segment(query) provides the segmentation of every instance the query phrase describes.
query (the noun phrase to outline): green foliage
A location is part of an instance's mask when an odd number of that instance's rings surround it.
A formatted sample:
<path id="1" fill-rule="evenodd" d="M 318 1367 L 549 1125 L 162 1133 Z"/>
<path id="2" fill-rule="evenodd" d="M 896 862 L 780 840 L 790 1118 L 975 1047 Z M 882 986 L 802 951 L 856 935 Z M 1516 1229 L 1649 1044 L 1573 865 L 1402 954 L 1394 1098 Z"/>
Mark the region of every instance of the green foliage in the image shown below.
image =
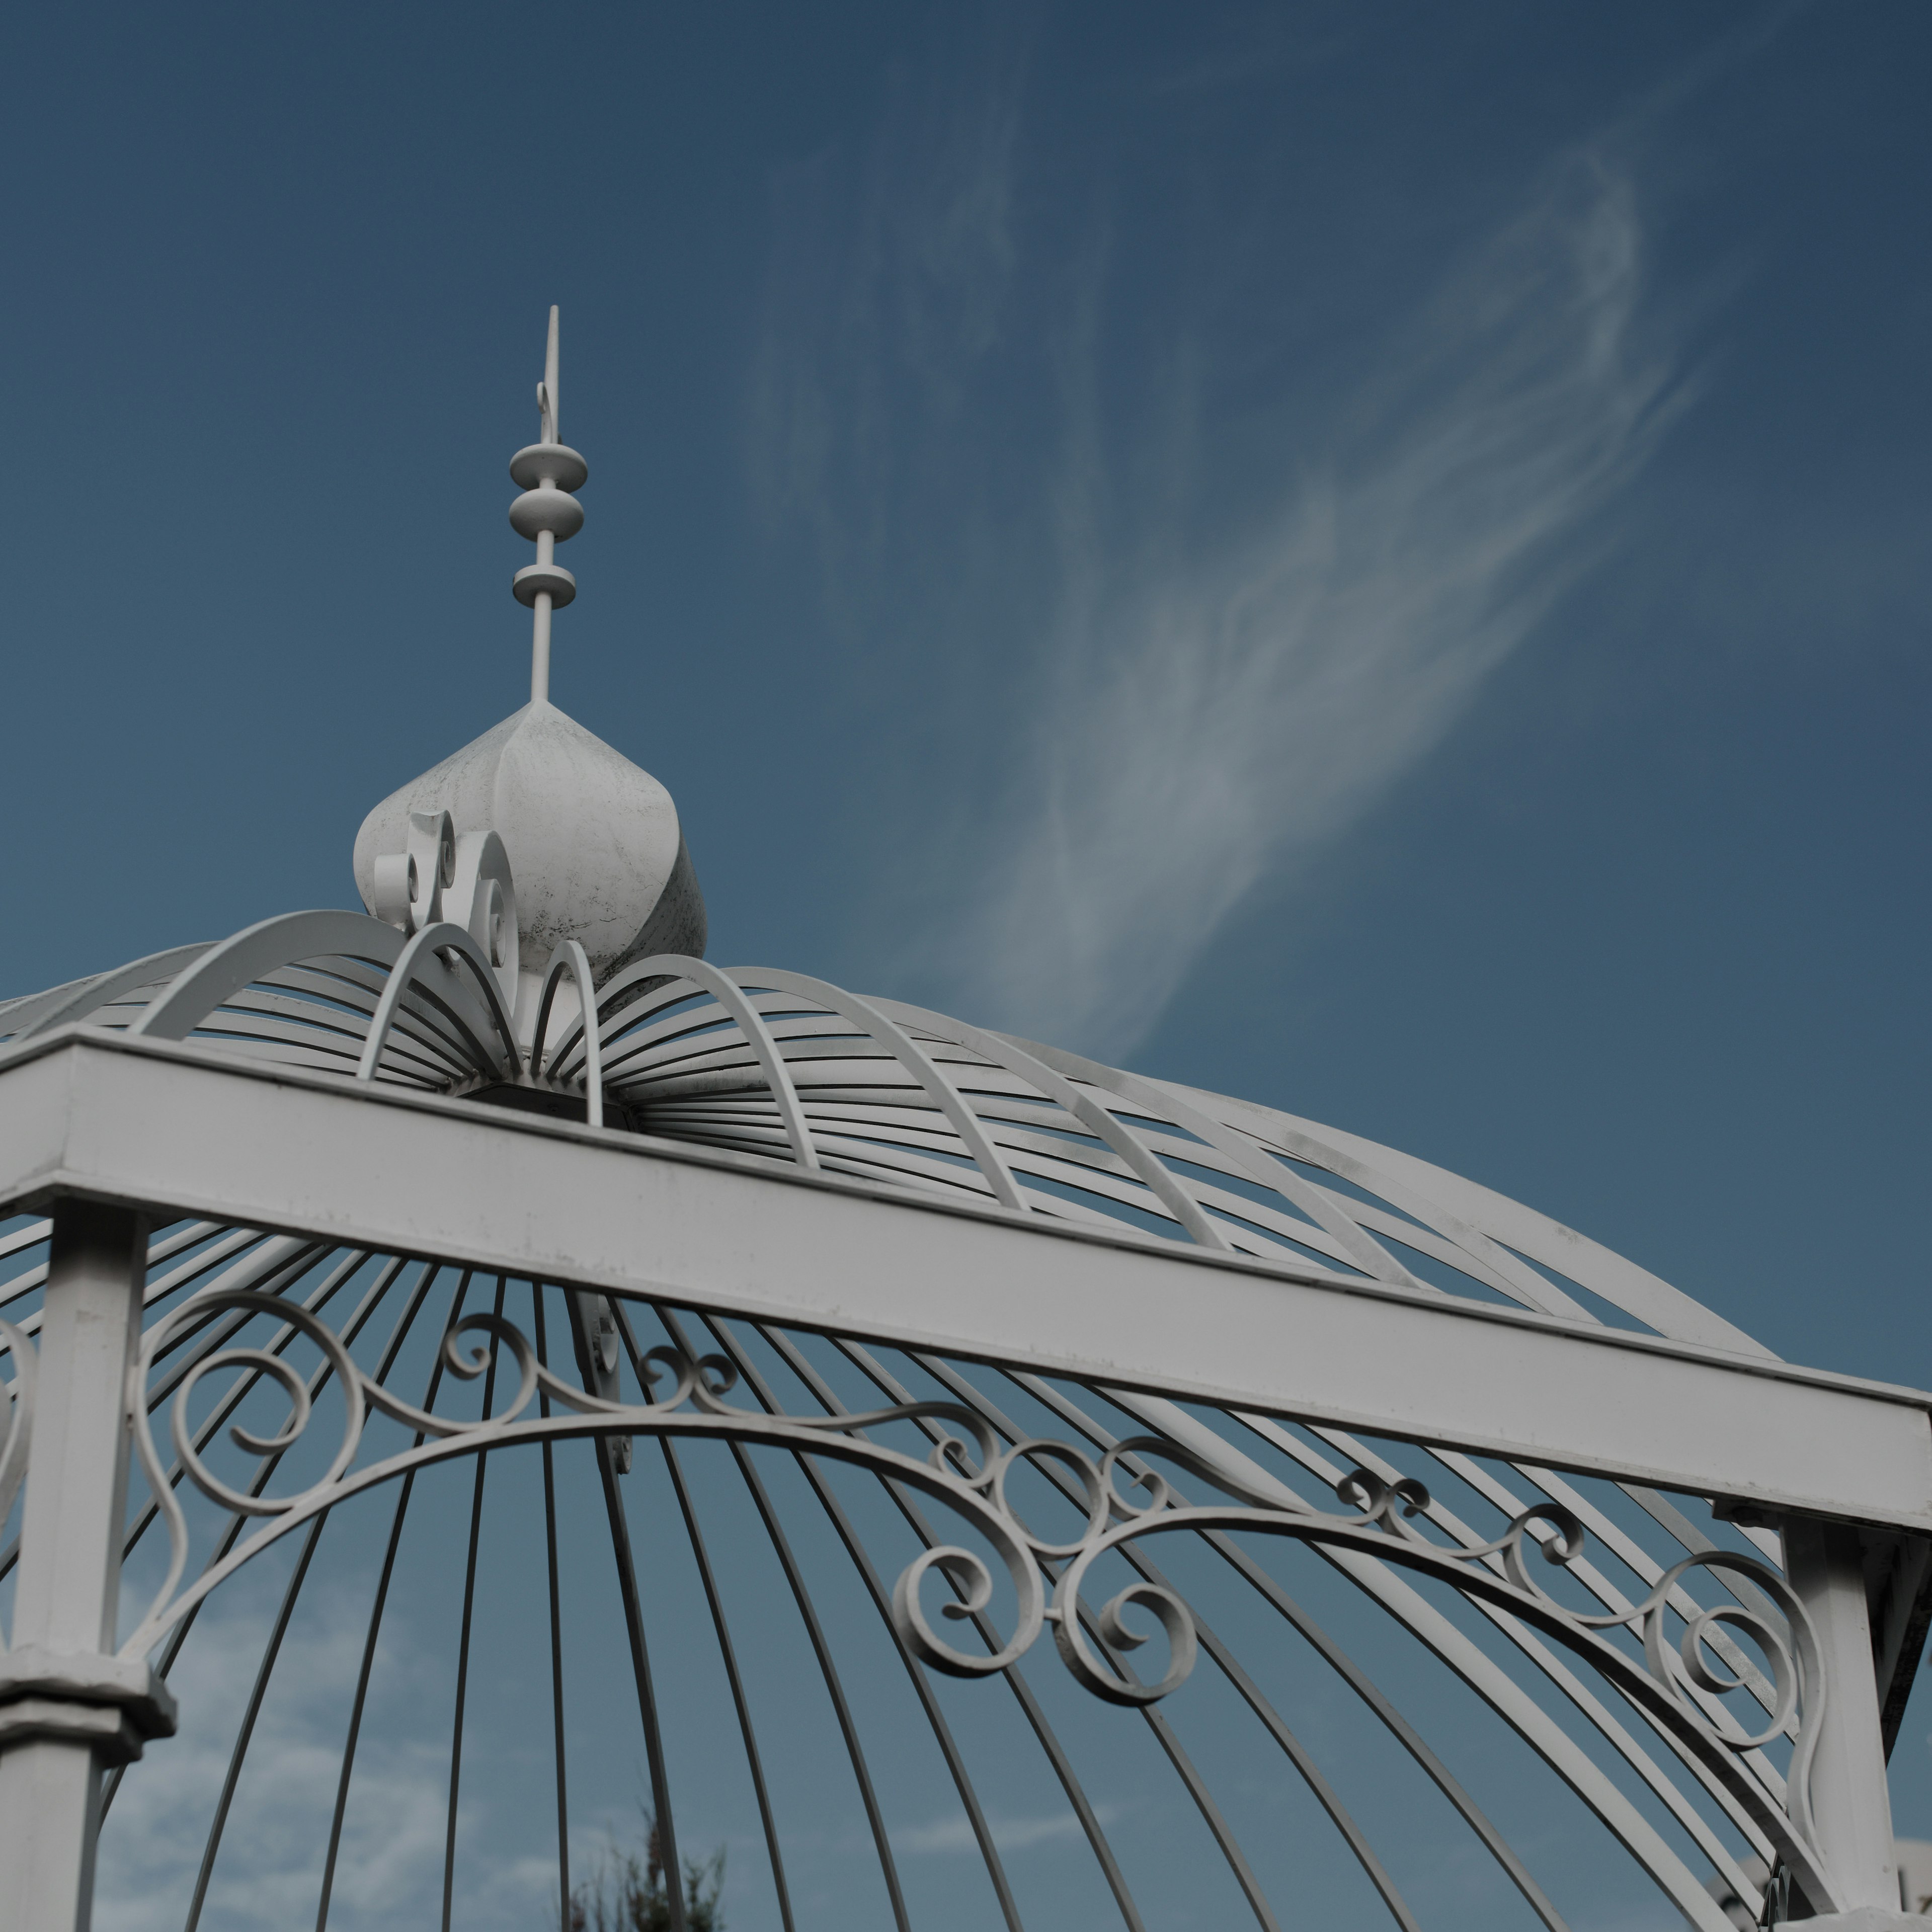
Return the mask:
<path id="1" fill-rule="evenodd" d="M 644 1856 L 610 1840 L 593 1878 L 572 1888 L 568 1932 L 670 1932 L 672 1918 L 657 1823 L 648 1808 L 643 1813 Z M 684 1909 L 686 1932 L 724 1932 L 724 1921 L 718 1905 L 725 1855 L 722 1847 L 707 1860 L 686 1859 L 684 1872 Z"/>

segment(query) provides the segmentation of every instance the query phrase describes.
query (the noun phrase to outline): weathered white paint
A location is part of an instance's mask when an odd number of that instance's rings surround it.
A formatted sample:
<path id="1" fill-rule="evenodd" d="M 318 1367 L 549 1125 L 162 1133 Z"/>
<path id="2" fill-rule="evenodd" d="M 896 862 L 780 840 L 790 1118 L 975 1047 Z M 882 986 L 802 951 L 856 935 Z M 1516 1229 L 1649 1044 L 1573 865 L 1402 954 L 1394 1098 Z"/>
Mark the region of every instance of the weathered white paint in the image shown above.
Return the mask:
<path id="1" fill-rule="evenodd" d="M 521 969 L 539 976 L 562 940 L 578 939 L 599 976 L 638 949 L 701 952 L 706 934 L 704 905 L 670 795 L 659 782 L 554 705 L 535 700 L 381 802 L 365 817 L 354 844 L 355 880 L 366 906 L 374 910 L 374 864 L 379 855 L 406 848 L 411 812 L 448 812 L 459 833 L 495 831 L 502 840 L 514 873 Z"/>

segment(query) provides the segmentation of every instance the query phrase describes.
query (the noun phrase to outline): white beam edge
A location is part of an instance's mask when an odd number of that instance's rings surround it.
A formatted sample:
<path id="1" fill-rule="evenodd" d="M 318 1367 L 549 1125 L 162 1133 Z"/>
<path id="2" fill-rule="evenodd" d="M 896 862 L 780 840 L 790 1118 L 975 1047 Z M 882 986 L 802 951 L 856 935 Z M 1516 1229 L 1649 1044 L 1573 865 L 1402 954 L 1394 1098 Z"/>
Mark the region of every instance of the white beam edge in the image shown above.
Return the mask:
<path id="1" fill-rule="evenodd" d="M 1932 1394 L 1408 1289 L 1316 1283 L 1282 1266 L 1213 1255 L 1124 1229 L 1119 1235 L 612 1130 L 590 1130 L 484 1105 L 376 1090 L 178 1045 L 74 1027 L 0 1054 L 0 1210 L 23 1212 L 64 1194 L 330 1240 L 966 1357 L 1736 1500 L 1752 1505 L 1932 1532 Z"/>

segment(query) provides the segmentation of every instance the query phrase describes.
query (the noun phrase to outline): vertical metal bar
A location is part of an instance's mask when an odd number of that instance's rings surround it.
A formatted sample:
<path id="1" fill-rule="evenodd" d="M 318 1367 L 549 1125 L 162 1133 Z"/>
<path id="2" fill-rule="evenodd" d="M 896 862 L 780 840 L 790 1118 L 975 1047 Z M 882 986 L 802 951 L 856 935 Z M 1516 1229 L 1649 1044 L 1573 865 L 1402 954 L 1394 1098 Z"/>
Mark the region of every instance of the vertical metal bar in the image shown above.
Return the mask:
<path id="1" fill-rule="evenodd" d="M 682 1874 L 677 1853 L 668 1780 L 629 1533 L 609 1437 L 600 1436 L 594 1438 L 598 1468 L 604 1498 L 645 1740 L 655 1820 L 664 1868 L 671 1932 L 688 1932 L 682 1892 Z M 584 1328 L 583 1296 L 566 1296 L 580 1360 L 588 1363 L 596 1341 Z"/>
<path id="2" fill-rule="evenodd" d="M 403 1479 L 368 1628 L 352 1708 L 331 1826 L 317 1912 L 316 1932 L 326 1932 L 350 1787 L 381 1624 L 416 1472 L 411 1469 Z M 460 1318 L 472 1276 L 466 1269 L 460 1278 L 446 1324 L 446 1333 Z M 443 1356 L 439 1347 L 422 1406 L 432 1408 L 442 1374 Z M 418 1432 L 415 1441 L 418 1446 L 424 1438 Z"/>
<path id="3" fill-rule="evenodd" d="M 1013 1668 L 1001 1673 L 1019 1704 L 1070 1802 L 1130 1932 L 1144 1932 L 1137 1906 L 1100 1821 L 1070 1759 L 1022 1671 Z M 893 1403 L 914 1400 L 913 1392 L 891 1374 L 868 1348 L 846 1338 L 833 1338 L 835 1345 Z M 899 1484 L 884 1485 L 922 1543 L 930 1548 L 942 1540 Z M 969 1612 L 969 1619 L 991 1654 L 1000 1648 L 1001 1639 L 983 1610 Z M 776 1342 L 775 1333 L 760 1324 L 759 1332 Z"/>
<path id="4" fill-rule="evenodd" d="M 698 1520 L 673 1444 L 668 1438 L 661 1439 L 661 1445 L 700 1571 L 737 1715 L 758 1806 L 783 1927 L 786 1932 L 794 1932 L 794 1919 L 774 1819 L 752 1723 L 722 1604 Z M 627 1319 L 623 1324 L 634 1364 L 638 1355 Z"/>
<path id="5" fill-rule="evenodd" d="M 810 1593 L 768 1495 L 742 1444 L 729 1445 L 787 1578 L 820 1669 L 851 1761 L 887 1890 L 898 1932 L 910 1932 L 910 1923 L 886 1830 L 857 1731 Z"/>
<path id="6" fill-rule="evenodd" d="M 128 1370 L 138 1352 L 147 1236 L 142 1218 L 125 1210 L 65 1200 L 55 1208 L 40 1344 L 29 1476 L 25 1497 L 12 1636 L 14 1649 L 101 1654 L 115 1648 L 130 1442 L 124 1404 Z M 81 1736 L 35 1736 L 0 1750 L 0 1871 L 4 1871 L 14 1922 L 43 1932 L 84 1932 L 90 1920 L 103 1771 L 102 1754 Z"/>
<path id="7" fill-rule="evenodd" d="M 283 1597 L 280 1610 L 262 1658 L 235 1745 L 232 1750 L 222 1790 L 208 1834 L 184 1932 L 196 1932 L 214 1863 L 260 1710 L 300 1590 L 328 1519 L 326 1514 L 316 1519 L 304 1540 L 298 1562 Z"/>
<path id="8" fill-rule="evenodd" d="M 974 1782 L 921 1666 L 904 1644 L 892 1618 L 890 1598 L 847 1514 L 812 1460 L 802 1454 L 795 1457 L 869 1594 L 908 1676 L 961 1799 L 1009 1932 L 1023 1932 L 1020 1916 Z M 769 1414 L 782 1412 L 768 1384 L 729 1330 L 721 1322 L 706 1318 L 705 1325 L 730 1356 L 740 1376 Z M 776 1346 L 830 1413 L 838 1412 L 837 1399 L 803 1359 L 762 1325 L 758 1331 Z M 680 1346 L 689 1352 L 676 1319 L 667 1312 L 662 1318 Z"/>
<path id="9" fill-rule="evenodd" d="M 729 1446 L 787 1579 L 814 1652 L 845 1744 L 872 1833 L 898 1932 L 910 1932 L 910 1924 L 889 1838 L 862 1743 L 812 1599 L 769 1496 L 742 1444 L 733 1442 Z M 678 1347 L 691 1354 L 674 1315 L 660 1306 L 656 1310 Z"/>
<path id="10" fill-rule="evenodd" d="M 557 1821 L 560 1932 L 571 1932 L 572 1889 L 569 1870 L 564 1695 L 560 1612 L 560 1592 L 553 1444 L 547 1438 L 542 1445 L 544 1498 L 554 1718 L 554 1745 Z M 548 1366 L 543 1286 L 532 1281 L 535 1340 L 538 1360 Z M 548 1396 L 539 1392 L 540 1414 L 546 1418 L 550 1413 Z"/>
<path id="11" fill-rule="evenodd" d="M 862 1744 L 812 1598 L 770 1498 L 742 1447 L 734 1442 L 729 1446 L 785 1575 L 812 1646 L 847 1748 L 880 1864 L 898 1932 L 910 1932 L 910 1925 L 890 1843 Z M 685 1346 L 674 1316 L 662 1307 L 656 1312 L 680 1347 Z"/>
<path id="12" fill-rule="evenodd" d="M 460 1634 L 449 1783 L 442 1910 L 442 1932 L 451 1932 L 457 1827 L 468 1674 L 481 1524 L 488 1452 L 477 1451 Z M 482 1412 L 487 1418 L 491 1410 L 499 1347 L 492 1345 L 485 1378 Z M 494 1313 L 501 1319 L 506 1287 L 505 1276 L 497 1276 Z"/>

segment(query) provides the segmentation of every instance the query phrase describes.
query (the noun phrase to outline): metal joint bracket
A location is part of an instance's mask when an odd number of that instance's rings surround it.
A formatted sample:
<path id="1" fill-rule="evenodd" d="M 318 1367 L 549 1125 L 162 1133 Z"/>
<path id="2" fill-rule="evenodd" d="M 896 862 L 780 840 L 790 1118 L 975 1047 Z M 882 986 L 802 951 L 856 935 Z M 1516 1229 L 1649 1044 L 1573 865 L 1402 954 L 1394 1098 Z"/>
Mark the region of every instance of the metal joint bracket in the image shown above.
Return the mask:
<path id="1" fill-rule="evenodd" d="M 178 1726 L 178 1706 L 169 1688 L 147 1663 L 100 1654 L 66 1654 L 29 1646 L 0 1656 L 0 1750 L 33 1738 L 59 1738 L 91 1744 L 106 1766 L 139 1760 L 148 1740 L 173 1736 Z"/>

